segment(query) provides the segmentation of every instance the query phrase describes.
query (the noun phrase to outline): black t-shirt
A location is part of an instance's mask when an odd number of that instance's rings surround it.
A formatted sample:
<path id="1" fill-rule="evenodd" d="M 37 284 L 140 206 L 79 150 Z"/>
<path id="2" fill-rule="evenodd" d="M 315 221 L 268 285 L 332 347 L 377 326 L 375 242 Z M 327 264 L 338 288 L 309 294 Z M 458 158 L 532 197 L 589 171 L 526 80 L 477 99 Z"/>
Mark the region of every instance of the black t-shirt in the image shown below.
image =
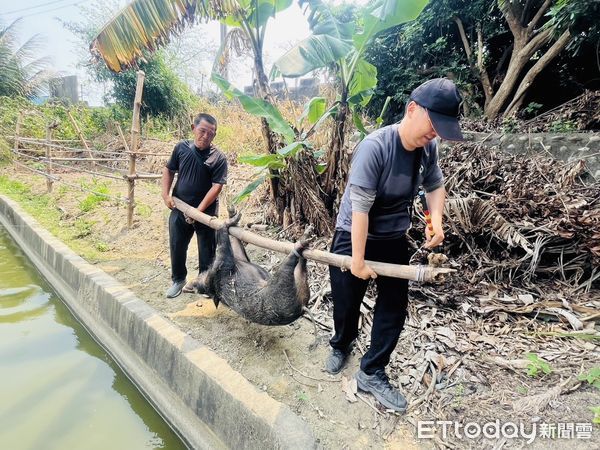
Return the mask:
<path id="1" fill-rule="evenodd" d="M 173 191 L 173 195 L 194 207 L 197 207 L 214 183 L 226 184 L 228 166 L 226 156 L 212 144 L 209 149 L 199 150 L 192 141 L 186 140 L 177 143 L 166 166 L 171 172 L 178 172 L 178 177 Z M 216 215 L 218 206 L 218 199 L 203 212 L 210 215 Z"/>

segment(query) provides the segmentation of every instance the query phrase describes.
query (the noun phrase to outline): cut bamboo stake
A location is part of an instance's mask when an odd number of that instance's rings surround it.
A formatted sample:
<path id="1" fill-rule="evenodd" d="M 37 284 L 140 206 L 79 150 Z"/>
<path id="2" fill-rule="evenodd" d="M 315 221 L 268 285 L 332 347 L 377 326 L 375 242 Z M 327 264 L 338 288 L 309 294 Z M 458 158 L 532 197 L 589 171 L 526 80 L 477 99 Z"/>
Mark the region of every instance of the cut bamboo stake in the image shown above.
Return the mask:
<path id="1" fill-rule="evenodd" d="M 93 160 L 93 156 L 91 150 L 88 145 L 83 134 L 75 120 L 71 114 L 71 112 L 67 110 L 67 113 L 71 123 L 75 129 L 75 130 L 78 135 L 81 142 L 87 151 L 89 156 L 90 160 Z M 91 164 L 95 165 L 93 162 Z"/>
<path id="2" fill-rule="evenodd" d="M 422 282 L 435 281 L 441 275 L 455 272 L 454 269 L 419 266 L 400 265 L 371 261 L 365 262 L 379 275 L 390 277 L 407 279 Z M 241 240 L 263 248 L 287 254 L 291 253 L 294 247 L 294 243 L 277 241 L 263 237 L 238 227 L 229 227 L 229 234 Z M 304 258 L 341 268 L 349 271 L 352 257 L 323 251 L 306 249 L 302 254 Z M 173 198 L 176 208 L 195 220 L 214 229 L 218 230 L 225 225 L 224 221 L 201 212 L 176 197 Z"/>
<path id="3" fill-rule="evenodd" d="M 124 134 L 120 125 L 118 122 L 115 122 L 115 123 L 121 139 L 124 145 L 125 151 L 125 152 L 129 152 L 130 151 L 129 146 L 126 139 L 125 140 Z"/>
<path id="4" fill-rule="evenodd" d="M 145 74 L 141 70 L 137 72 L 137 80 L 134 104 L 131 133 L 131 140 L 129 164 L 128 183 L 128 228 L 131 228 L 133 223 L 133 214 L 135 206 L 134 195 L 135 186 L 136 156 L 140 132 L 140 115 L 141 103 Z"/>
<path id="5" fill-rule="evenodd" d="M 52 166 L 51 157 L 52 159 L 51 151 L 51 147 L 46 145 L 46 149 L 45 156 L 48 161 L 46 164 L 46 172 L 48 176 L 46 178 L 47 192 L 50 193 L 52 192 L 53 184 L 53 180 L 51 176 L 52 172 Z M 49 124 L 46 129 L 46 138 L 49 144 L 51 143 L 52 135 L 52 131 L 53 127 Z"/>

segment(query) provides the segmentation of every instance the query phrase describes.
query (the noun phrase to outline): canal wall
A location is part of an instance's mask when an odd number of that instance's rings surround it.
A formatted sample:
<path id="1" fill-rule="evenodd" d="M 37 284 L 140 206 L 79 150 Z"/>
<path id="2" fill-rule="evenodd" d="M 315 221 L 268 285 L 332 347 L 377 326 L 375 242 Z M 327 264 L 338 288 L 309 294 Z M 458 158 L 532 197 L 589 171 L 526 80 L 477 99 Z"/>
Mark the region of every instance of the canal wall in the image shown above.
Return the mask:
<path id="1" fill-rule="evenodd" d="M 12 200 L 0 195 L 0 222 L 94 338 L 105 348 L 162 416 L 175 430 L 189 447 L 196 449 L 240 448 L 251 449 L 308 449 L 316 447 L 315 439 L 308 425 L 287 407 L 256 388 L 224 360 L 209 349 L 183 332 L 112 277 L 84 260 L 44 229 Z"/>

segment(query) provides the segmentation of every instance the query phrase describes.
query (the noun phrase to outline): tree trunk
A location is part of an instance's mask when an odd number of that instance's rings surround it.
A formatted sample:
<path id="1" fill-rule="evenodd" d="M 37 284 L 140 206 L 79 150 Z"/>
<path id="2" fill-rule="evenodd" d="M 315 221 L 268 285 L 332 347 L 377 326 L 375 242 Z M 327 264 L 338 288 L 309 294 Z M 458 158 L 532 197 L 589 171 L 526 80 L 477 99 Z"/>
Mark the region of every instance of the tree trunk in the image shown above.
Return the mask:
<path id="1" fill-rule="evenodd" d="M 459 29 L 459 31 L 468 61 L 471 66 L 476 72 L 479 79 L 482 85 L 485 97 L 485 101 L 484 110 L 493 97 L 493 90 L 491 81 L 490 81 L 488 73 L 483 64 L 483 38 L 482 31 L 480 26 L 477 27 L 478 43 L 477 63 L 473 61 L 471 48 L 462 22 L 460 18 L 456 17 L 454 19 Z"/>
<path id="2" fill-rule="evenodd" d="M 271 204 L 272 209 L 269 214 L 274 222 L 282 225 L 285 208 L 285 202 L 282 198 L 279 192 L 280 185 L 279 170 L 270 170 L 271 177 L 269 179 L 269 189 L 272 203 Z M 262 55 L 262 49 L 256 49 L 254 56 L 256 96 L 272 104 L 273 104 L 273 99 L 271 94 L 267 77 L 265 73 Z M 281 144 L 277 136 L 271 129 L 266 119 L 261 117 L 261 129 L 264 140 L 266 144 L 266 149 L 268 153 L 275 154 L 281 146 Z"/>
<path id="3" fill-rule="evenodd" d="M 519 80 L 519 76 L 533 54 L 540 48 L 550 39 L 552 30 L 548 28 L 540 33 L 530 40 L 526 40 L 522 33 L 515 37 L 513 51 L 510 60 L 506 75 L 496 93 L 485 109 L 484 113 L 488 120 L 493 120 L 499 116 L 504 106 L 509 99 L 514 90 L 516 84 Z"/>
<path id="4" fill-rule="evenodd" d="M 280 185 L 281 189 L 280 195 L 285 202 L 284 217 L 290 222 L 285 225 L 295 224 L 298 229 L 294 231 L 302 231 L 300 225 L 307 223 L 313 225 L 319 235 L 327 235 L 331 233 L 333 224 L 331 216 L 324 204 L 323 196 L 319 185 L 317 173 L 315 169 L 316 161 L 311 151 L 301 150 L 296 156 L 287 158 L 286 168 L 281 171 Z"/>
<path id="5" fill-rule="evenodd" d="M 521 82 L 511 102 L 504 112 L 503 116 L 509 116 L 517 112 L 520 108 L 524 100 L 526 91 L 527 91 L 536 77 L 566 46 L 569 42 L 571 38 L 570 32 L 567 29 L 544 55 L 529 70 Z"/>
<path id="6" fill-rule="evenodd" d="M 340 190 L 339 184 L 345 181 L 348 163 L 349 158 L 345 155 L 344 146 L 345 142 L 346 122 L 350 112 L 347 100 L 348 91 L 346 86 L 343 86 L 339 109 L 332 128 L 329 147 L 327 157 L 327 167 L 324 176 L 323 190 L 325 195 L 325 205 L 332 216 L 334 211 L 334 206 Z"/>

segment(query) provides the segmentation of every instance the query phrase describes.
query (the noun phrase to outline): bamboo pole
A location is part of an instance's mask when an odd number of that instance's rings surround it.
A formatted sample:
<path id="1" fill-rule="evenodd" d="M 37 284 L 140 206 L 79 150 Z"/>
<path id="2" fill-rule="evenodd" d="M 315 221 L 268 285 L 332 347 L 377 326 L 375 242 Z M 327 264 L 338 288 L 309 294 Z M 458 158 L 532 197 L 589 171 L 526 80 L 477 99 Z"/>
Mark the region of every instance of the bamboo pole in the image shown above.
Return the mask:
<path id="1" fill-rule="evenodd" d="M 87 151 L 88 153 L 89 158 L 92 159 L 93 157 L 91 150 L 88 145 L 83 134 L 75 120 L 72 115 L 70 111 L 67 111 L 67 113 L 71 123 L 75 129 L 75 130 L 78 135 L 81 142 Z M 95 165 L 94 163 L 91 164 Z"/>
<path id="2" fill-rule="evenodd" d="M 130 179 L 137 179 L 141 180 L 146 179 L 150 180 L 151 179 L 158 179 L 162 178 L 162 175 L 158 174 L 134 174 L 133 176 L 127 175 L 123 175 L 123 177 L 129 180 Z"/>
<path id="3" fill-rule="evenodd" d="M 128 142 L 127 141 L 125 137 L 121 127 L 119 123 L 117 122 L 115 122 L 118 132 L 122 141 L 124 145 L 125 151 L 128 152 L 130 151 Z"/>
<path id="4" fill-rule="evenodd" d="M 97 162 L 111 162 L 126 161 L 126 159 L 124 158 L 61 158 L 55 157 L 51 159 L 54 161 L 77 162 L 90 162 L 88 161 Z"/>
<path id="5" fill-rule="evenodd" d="M 455 272 L 454 269 L 420 266 L 400 265 L 371 261 L 365 261 L 378 275 L 424 282 L 434 281 L 441 275 Z M 294 243 L 277 241 L 263 237 L 238 227 L 230 227 L 227 233 L 241 240 L 266 249 L 288 254 L 292 252 L 294 247 Z M 351 265 L 351 257 L 323 251 L 306 249 L 301 256 L 305 258 L 329 265 L 342 268 L 342 270 L 349 270 Z M 201 212 L 176 197 L 172 197 L 177 209 L 197 221 L 217 230 L 225 225 L 224 221 Z"/>
<path id="6" fill-rule="evenodd" d="M 20 137 L 19 140 L 22 141 L 39 142 L 37 143 L 45 144 L 47 139 L 28 138 Z M 71 139 L 67 140 L 63 139 L 53 139 L 50 141 L 54 143 L 67 142 L 79 142 L 79 139 Z M 5 135 L 5 138 L 9 139 L 13 139 L 16 137 L 13 135 Z"/>
<path id="7" fill-rule="evenodd" d="M 128 179 L 128 216 L 127 220 L 128 228 L 131 228 L 133 223 L 133 214 L 135 206 L 134 193 L 135 189 L 136 153 L 138 146 L 140 131 L 140 114 L 142 94 L 145 75 L 143 71 L 137 71 L 137 80 L 135 96 L 133 108 L 133 113 L 131 133 L 131 140 Z"/>
<path id="8" fill-rule="evenodd" d="M 47 192 L 50 193 L 52 192 L 53 184 L 53 179 L 51 178 L 52 170 L 52 159 L 51 150 L 52 150 L 50 146 L 46 146 L 46 150 L 45 155 L 47 160 L 46 165 L 46 172 L 48 176 L 46 178 Z M 49 124 L 46 129 L 46 138 L 49 144 L 51 142 L 52 136 L 53 125 Z"/>

